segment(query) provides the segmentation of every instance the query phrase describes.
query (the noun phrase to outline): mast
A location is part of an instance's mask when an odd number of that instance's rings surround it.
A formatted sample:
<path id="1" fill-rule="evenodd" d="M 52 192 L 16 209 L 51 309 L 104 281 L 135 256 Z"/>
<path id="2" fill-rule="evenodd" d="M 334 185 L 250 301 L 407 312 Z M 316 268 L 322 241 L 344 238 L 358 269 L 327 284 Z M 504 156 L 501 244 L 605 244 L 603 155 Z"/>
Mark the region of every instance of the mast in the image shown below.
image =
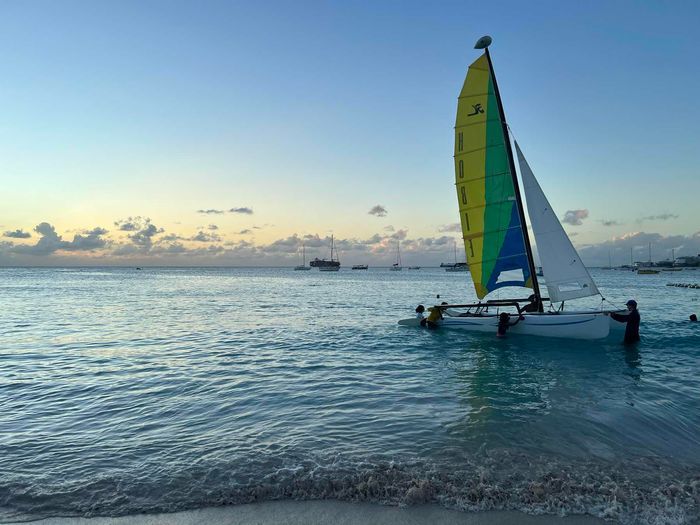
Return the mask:
<path id="1" fill-rule="evenodd" d="M 521 229 L 524 239 L 530 274 L 532 281 L 534 294 L 540 313 L 544 310 L 538 281 L 534 264 L 534 260 L 525 218 L 523 204 L 516 172 L 513 153 L 510 141 L 508 128 L 500 94 L 497 83 L 488 47 L 491 42 L 491 37 L 483 37 L 477 43 L 475 47 L 478 49 L 483 47 L 488 62 L 496 99 L 501 117 L 501 122 L 509 163 L 512 180 L 514 187 L 519 216 L 521 224 Z"/>
<path id="2" fill-rule="evenodd" d="M 305 246 L 303 243 L 302 247 L 303 257 L 303 266 L 305 266 Z"/>

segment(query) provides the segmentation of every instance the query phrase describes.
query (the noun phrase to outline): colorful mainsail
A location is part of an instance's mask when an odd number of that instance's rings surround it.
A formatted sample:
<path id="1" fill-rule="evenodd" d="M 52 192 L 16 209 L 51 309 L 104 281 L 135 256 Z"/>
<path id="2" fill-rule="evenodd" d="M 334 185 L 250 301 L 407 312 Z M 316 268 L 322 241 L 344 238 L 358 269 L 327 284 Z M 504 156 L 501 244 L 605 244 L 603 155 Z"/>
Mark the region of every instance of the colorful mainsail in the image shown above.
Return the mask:
<path id="1" fill-rule="evenodd" d="M 510 166 L 509 154 L 493 78 L 487 55 L 483 55 L 470 65 L 459 99 L 455 129 L 455 163 L 456 185 L 464 243 L 471 274 L 478 298 L 482 298 L 492 291 L 505 286 L 519 286 L 532 287 L 531 273 Z"/>

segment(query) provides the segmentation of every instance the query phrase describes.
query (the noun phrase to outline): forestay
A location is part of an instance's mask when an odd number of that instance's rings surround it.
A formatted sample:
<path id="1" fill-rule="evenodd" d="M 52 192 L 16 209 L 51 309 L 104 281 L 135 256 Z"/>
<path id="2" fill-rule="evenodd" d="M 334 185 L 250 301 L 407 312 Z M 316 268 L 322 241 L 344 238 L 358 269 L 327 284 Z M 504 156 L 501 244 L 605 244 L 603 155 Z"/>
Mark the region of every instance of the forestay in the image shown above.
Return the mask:
<path id="1" fill-rule="evenodd" d="M 595 295 L 599 293 L 598 289 L 551 207 L 527 162 L 517 142 L 515 143 L 528 212 L 546 282 L 550 300 L 556 302 Z"/>
<path id="2" fill-rule="evenodd" d="M 506 140 L 492 75 L 485 53 L 470 65 L 459 99 L 455 130 L 455 178 L 465 250 L 477 296 L 482 298 L 491 291 L 504 286 L 523 286 L 532 287 L 532 280 L 510 166 Z"/>

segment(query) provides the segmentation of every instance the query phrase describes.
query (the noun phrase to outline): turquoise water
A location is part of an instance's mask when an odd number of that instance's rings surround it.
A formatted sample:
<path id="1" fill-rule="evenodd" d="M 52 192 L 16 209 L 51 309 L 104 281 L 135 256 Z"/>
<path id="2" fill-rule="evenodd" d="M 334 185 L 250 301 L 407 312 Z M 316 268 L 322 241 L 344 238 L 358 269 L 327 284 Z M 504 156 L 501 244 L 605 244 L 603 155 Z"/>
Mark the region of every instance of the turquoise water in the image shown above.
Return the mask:
<path id="1" fill-rule="evenodd" d="M 468 275 L 433 269 L 397 272 L 379 269 L 333 273 L 299 272 L 284 269 L 0 269 L 0 521 L 64 515 L 109 516 L 278 499 L 334 499 L 401 504 L 432 502 L 463 510 L 516 509 L 537 513 L 588 513 L 629 523 L 690 523 L 700 516 L 700 326 L 687 322 L 689 313 L 700 313 L 700 290 L 665 287 L 667 281 L 700 282 L 700 271 L 646 276 L 614 271 L 593 272 L 602 292 L 617 305 L 634 296 L 640 303 L 643 341 L 633 350 L 620 345 L 621 331 L 601 342 L 571 341 L 521 336 L 500 340 L 488 334 L 397 327 L 396 320 L 412 316 L 415 305 L 435 300 L 463 301 L 473 297 Z"/>

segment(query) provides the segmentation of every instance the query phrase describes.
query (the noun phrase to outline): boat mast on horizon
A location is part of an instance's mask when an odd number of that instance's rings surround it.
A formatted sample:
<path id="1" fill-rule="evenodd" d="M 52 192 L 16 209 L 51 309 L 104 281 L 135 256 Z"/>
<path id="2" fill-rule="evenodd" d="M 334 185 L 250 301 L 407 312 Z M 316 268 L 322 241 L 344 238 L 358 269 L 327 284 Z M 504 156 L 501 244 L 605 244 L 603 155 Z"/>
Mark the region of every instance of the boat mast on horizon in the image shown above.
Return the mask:
<path id="1" fill-rule="evenodd" d="M 402 269 L 400 251 L 400 241 L 401 240 L 397 241 L 397 257 L 396 261 L 389 270 L 393 271 L 401 271 Z"/>
<path id="2" fill-rule="evenodd" d="M 306 266 L 305 261 L 305 246 L 306 245 L 302 244 L 302 252 L 303 260 L 302 265 L 295 266 L 294 269 L 296 271 L 306 271 L 312 269 L 308 266 Z"/>
<path id="3" fill-rule="evenodd" d="M 469 271 L 469 267 L 467 262 L 457 262 L 457 244 L 455 240 L 454 245 L 454 263 L 451 265 L 444 263 L 440 265 L 446 264 L 446 272 L 465 272 Z"/>

